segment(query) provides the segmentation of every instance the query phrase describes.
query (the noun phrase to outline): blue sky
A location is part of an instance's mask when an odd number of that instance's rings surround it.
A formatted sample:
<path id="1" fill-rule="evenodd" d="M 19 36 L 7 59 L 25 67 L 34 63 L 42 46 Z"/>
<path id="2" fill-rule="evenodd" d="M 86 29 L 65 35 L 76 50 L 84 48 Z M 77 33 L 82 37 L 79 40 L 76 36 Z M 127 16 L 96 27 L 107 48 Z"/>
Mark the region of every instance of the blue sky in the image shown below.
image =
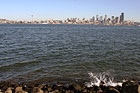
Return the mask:
<path id="1" fill-rule="evenodd" d="M 0 0 L 0 18 L 3 18 L 13 20 L 31 20 L 31 15 L 34 15 L 34 19 L 46 20 L 47 19 L 64 19 L 73 17 L 77 17 L 81 18 L 85 17 L 87 19 L 91 18 L 92 16 L 96 16 L 97 14 L 101 16 L 103 16 L 107 13 L 108 17 L 115 16 L 119 16 L 121 12 L 124 12 L 125 14 L 125 19 L 128 20 L 132 20 L 140 22 L 140 0 Z"/>

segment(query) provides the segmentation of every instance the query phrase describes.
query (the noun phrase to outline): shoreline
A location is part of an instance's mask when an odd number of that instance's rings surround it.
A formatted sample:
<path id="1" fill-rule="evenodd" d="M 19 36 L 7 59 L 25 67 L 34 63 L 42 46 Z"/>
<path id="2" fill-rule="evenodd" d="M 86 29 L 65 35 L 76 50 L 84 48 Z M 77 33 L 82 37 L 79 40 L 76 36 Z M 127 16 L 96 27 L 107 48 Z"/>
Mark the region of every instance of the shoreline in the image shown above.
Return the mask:
<path id="1" fill-rule="evenodd" d="M 136 81 L 129 81 L 129 80 L 122 83 L 122 86 L 104 86 L 102 82 L 101 81 L 99 86 L 96 86 L 94 85 L 90 87 L 86 86 L 86 84 L 85 83 L 81 83 L 77 82 L 69 84 L 61 83 L 60 82 L 54 83 L 52 81 L 48 82 L 49 81 L 42 83 L 44 82 L 40 83 L 39 82 L 39 81 L 24 82 L 20 83 L 16 81 L 10 80 L 6 80 L 8 81 L 0 81 L 0 93 L 140 93 L 140 82 Z"/>

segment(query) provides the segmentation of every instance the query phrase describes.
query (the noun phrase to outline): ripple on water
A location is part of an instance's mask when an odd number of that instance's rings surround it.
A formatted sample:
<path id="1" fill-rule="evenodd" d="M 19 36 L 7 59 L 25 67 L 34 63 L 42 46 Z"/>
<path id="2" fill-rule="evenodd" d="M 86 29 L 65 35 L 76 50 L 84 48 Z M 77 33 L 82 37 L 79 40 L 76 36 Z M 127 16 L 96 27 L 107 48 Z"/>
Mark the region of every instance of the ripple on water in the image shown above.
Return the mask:
<path id="1" fill-rule="evenodd" d="M 0 25 L 0 80 L 5 80 L 13 78 L 19 78 L 19 80 L 22 78 L 26 78 L 26 80 L 31 79 L 49 78 L 47 77 L 56 78 L 64 78 L 64 77 L 72 79 L 83 79 L 88 78 L 88 72 L 95 72 L 100 73 L 110 69 L 114 70 L 118 78 L 128 77 L 129 78 L 136 77 L 136 78 L 140 77 L 139 71 L 140 67 L 140 57 L 139 59 L 140 51 L 140 28 L 131 26 L 105 26 L 83 25 Z"/>

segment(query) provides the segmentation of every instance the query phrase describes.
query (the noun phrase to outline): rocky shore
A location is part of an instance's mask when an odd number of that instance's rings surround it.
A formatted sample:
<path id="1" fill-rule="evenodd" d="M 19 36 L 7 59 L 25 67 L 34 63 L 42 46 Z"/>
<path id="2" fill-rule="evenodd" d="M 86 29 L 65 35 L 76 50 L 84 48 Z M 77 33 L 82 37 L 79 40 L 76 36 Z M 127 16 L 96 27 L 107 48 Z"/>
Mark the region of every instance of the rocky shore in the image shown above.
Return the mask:
<path id="1" fill-rule="evenodd" d="M 23 83 L 19 83 L 11 81 L 1 81 L 0 84 L 0 93 L 140 93 L 140 82 L 134 81 L 129 81 L 123 82 L 122 86 L 114 86 L 116 87 L 110 86 L 105 86 L 102 84 L 99 85 L 101 86 L 96 86 L 88 87 L 84 84 L 79 84 L 77 83 L 69 85 L 63 84 L 38 84 L 33 82 Z"/>

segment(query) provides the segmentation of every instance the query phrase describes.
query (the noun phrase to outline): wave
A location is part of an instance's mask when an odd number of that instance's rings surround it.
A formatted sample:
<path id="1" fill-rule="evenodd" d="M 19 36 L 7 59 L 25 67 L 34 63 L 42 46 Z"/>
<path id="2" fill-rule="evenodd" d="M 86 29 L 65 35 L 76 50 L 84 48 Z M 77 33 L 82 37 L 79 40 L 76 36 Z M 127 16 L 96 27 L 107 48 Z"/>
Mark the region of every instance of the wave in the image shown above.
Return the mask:
<path id="1" fill-rule="evenodd" d="M 18 62 L 5 65 L 1 65 L 0 67 L 0 71 L 6 69 L 14 67 L 18 67 L 23 66 L 21 67 L 31 64 L 35 64 L 41 62 L 39 61 L 28 61 L 26 62 Z"/>
<path id="2" fill-rule="evenodd" d="M 123 83 L 119 82 L 115 82 L 114 79 L 114 77 L 110 77 L 109 73 L 107 72 L 99 73 L 95 73 L 89 72 L 91 73 L 88 73 L 91 81 L 87 83 L 86 84 L 87 87 L 100 86 L 100 85 L 107 86 L 114 86 L 112 87 L 118 86 L 122 86 Z"/>

